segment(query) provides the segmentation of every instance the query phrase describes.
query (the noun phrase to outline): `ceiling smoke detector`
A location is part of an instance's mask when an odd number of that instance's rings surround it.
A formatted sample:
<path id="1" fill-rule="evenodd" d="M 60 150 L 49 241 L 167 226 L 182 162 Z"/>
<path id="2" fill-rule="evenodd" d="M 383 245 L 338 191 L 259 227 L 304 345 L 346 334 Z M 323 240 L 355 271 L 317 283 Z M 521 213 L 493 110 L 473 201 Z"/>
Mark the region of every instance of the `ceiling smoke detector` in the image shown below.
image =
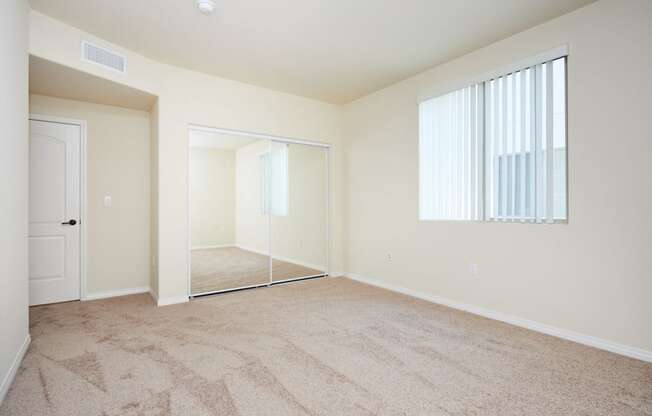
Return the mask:
<path id="1" fill-rule="evenodd" d="M 196 2 L 198 8 L 202 14 L 206 14 L 207 15 L 211 14 L 214 10 L 215 6 L 215 2 L 212 0 L 197 0 Z"/>

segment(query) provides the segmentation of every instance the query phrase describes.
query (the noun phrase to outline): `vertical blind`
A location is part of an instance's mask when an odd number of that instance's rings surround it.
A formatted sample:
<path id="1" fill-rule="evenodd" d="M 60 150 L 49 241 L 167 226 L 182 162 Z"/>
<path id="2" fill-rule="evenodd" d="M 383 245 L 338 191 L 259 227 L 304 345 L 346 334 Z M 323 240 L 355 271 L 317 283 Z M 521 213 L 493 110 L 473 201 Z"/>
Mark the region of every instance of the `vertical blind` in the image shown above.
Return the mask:
<path id="1" fill-rule="evenodd" d="M 477 220 L 482 217 L 482 178 L 483 174 L 482 163 L 483 89 L 481 83 L 420 103 L 420 219 Z"/>
<path id="2" fill-rule="evenodd" d="M 532 66 L 486 82 L 486 124 L 485 128 L 487 179 L 487 220 L 506 220 L 549 222 L 566 217 L 566 194 L 565 69 L 565 58 Z"/>
<path id="3" fill-rule="evenodd" d="M 550 222 L 566 219 L 566 61 L 563 57 L 526 68 L 425 101 L 420 104 L 420 220 L 478 220 Z"/>

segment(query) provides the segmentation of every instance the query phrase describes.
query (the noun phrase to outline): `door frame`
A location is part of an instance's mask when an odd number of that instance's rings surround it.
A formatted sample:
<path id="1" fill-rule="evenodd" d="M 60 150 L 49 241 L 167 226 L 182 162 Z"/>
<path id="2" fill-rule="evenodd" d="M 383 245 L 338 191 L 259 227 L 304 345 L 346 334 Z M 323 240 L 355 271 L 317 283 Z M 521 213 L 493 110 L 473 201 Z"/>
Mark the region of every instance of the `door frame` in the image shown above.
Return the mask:
<path id="1" fill-rule="evenodd" d="M 87 190 L 87 121 L 62 117 L 31 113 L 29 115 L 29 121 L 37 121 L 62 124 L 74 125 L 80 127 L 80 218 L 79 222 L 80 228 L 80 289 L 79 298 L 81 302 L 87 300 L 86 285 L 87 287 Z"/>
<path id="2" fill-rule="evenodd" d="M 326 267 L 324 277 L 331 277 L 331 230 L 332 220 L 331 216 L 332 206 L 332 178 L 331 157 L 332 144 L 318 141 L 300 139 L 255 132 L 208 126 L 188 123 L 186 133 L 186 159 L 187 167 L 186 171 L 187 197 L 186 207 L 187 211 L 187 224 L 188 228 L 187 237 L 187 295 L 189 300 L 193 298 L 191 287 L 192 278 L 191 273 L 191 216 L 190 161 L 190 148 L 189 135 L 191 131 L 196 131 L 212 133 L 218 133 L 258 138 L 269 141 L 271 151 L 271 142 L 278 142 L 292 144 L 299 144 L 325 148 L 326 166 Z M 317 276 L 311 276 L 287 279 L 274 282 L 272 278 L 272 268 L 271 219 L 268 223 L 268 239 L 270 282 L 258 285 L 254 285 L 212 292 L 204 294 L 214 294 L 231 291 L 279 284 L 308 279 Z"/>

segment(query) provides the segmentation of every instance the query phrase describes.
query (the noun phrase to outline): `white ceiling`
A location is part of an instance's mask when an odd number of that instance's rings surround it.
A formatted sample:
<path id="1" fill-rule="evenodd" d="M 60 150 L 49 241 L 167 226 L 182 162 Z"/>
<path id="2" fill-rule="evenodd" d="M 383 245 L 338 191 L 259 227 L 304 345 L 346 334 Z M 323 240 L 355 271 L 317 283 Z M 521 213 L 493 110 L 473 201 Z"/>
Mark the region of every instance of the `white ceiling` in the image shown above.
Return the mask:
<path id="1" fill-rule="evenodd" d="M 208 17 L 199 13 L 193 0 L 29 0 L 33 8 L 102 38 L 159 61 L 261 86 L 335 103 L 345 103 L 405 78 L 590 3 L 595 0 L 217 0 L 216 12 Z"/>
<path id="2" fill-rule="evenodd" d="M 140 110 L 149 111 L 156 100 L 156 96 L 83 72 L 34 56 L 29 56 L 29 91 L 33 94 L 38 94 L 99 104 L 116 106 Z"/>
<path id="3" fill-rule="evenodd" d="M 189 135 L 189 141 L 190 147 L 201 148 L 209 148 L 230 150 L 234 150 L 262 139 L 232 134 L 225 134 L 194 130 L 190 130 Z"/>

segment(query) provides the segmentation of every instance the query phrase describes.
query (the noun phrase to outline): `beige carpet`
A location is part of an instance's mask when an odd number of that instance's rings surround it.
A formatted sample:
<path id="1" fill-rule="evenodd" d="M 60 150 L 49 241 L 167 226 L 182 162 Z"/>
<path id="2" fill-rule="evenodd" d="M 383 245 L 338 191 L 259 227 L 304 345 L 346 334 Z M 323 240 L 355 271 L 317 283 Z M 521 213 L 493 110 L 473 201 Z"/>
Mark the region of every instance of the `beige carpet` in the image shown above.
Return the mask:
<path id="1" fill-rule="evenodd" d="M 253 252 L 234 247 L 226 248 L 204 249 L 192 250 L 191 265 L 192 274 L 191 289 L 193 294 L 208 292 L 269 283 L 269 257 Z M 274 259 L 272 265 L 274 281 L 322 274 L 324 272 L 291 263 Z"/>
<path id="2" fill-rule="evenodd" d="M 81 303 L 77 302 L 32 308 L 30 318 L 33 341 L 14 384 L 0 410 L 0 416 L 21 415 L 109 416 L 120 415 L 495 415 L 652 415 L 652 365 L 381 290 L 342 278 L 326 278 L 205 298 L 186 304 L 155 308 L 147 294 Z"/>

